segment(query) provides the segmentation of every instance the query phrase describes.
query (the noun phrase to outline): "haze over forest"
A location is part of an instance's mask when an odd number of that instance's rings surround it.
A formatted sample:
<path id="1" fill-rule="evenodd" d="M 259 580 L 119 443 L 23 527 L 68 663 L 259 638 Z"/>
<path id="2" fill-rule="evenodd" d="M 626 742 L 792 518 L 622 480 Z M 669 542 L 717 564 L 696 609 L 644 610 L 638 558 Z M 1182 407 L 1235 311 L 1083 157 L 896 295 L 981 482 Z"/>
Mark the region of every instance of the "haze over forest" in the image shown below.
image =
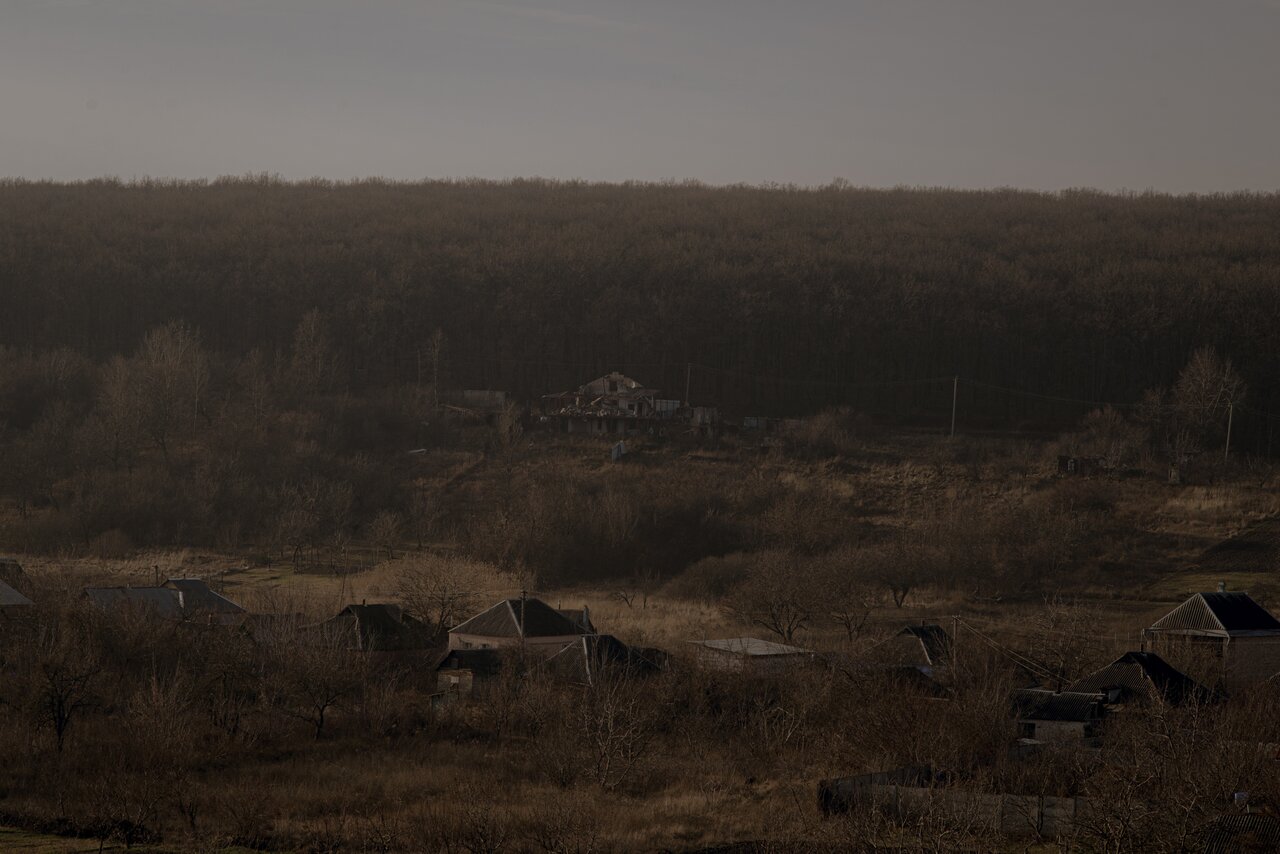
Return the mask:
<path id="1" fill-rule="evenodd" d="M 695 178 L 709 182 L 822 184 L 841 176 L 856 185 L 1121 189 L 1210 192 L 1280 188 L 1279 54 L 1280 8 L 1273 0 L 1078 2 L 808 0 L 784 6 L 755 0 L 490 2 L 486 0 L 378 0 L 356 4 L 331 0 L 205 3 L 194 0 L 7 0 L 0 9 L 0 175 L 73 180 L 103 176 L 192 178 L 268 172 L 291 178 L 526 176 L 607 181 Z"/>

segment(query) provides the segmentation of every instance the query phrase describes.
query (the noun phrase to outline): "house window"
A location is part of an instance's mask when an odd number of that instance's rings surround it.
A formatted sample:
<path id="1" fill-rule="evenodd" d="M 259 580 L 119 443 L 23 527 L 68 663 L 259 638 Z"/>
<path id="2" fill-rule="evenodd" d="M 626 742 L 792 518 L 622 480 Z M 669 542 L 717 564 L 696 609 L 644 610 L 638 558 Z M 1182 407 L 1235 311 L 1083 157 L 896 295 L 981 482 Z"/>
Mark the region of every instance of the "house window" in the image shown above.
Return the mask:
<path id="1" fill-rule="evenodd" d="M 1018 738 L 1033 739 L 1035 738 L 1035 724 L 1032 722 L 1019 722 L 1018 727 Z"/>

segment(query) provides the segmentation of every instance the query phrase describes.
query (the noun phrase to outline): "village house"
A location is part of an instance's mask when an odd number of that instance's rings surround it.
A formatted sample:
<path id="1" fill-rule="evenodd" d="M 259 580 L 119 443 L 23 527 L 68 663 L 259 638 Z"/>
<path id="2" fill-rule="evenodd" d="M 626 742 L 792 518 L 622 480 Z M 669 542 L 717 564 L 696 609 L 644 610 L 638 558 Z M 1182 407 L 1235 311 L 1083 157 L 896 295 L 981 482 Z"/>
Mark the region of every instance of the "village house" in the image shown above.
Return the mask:
<path id="1" fill-rule="evenodd" d="M 1013 692 L 1011 698 L 1017 723 L 1019 738 L 1043 742 L 1078 740 L 1094 737 L 1105 713 L 1104 697 L 1098 693 L 1061 692 L 1039 689 L 1022 689 Z"/>
<path id="2" fill-rule="evenodd" d="M 1143 631 L 1143 650 L 1157 652 L 1165 659 L 1206 684 L 1233 689 L 1265 681 L 1280 672 L 1280 622 L 1245 592 L 1227 591 L 1221 583 L 1217 592 L 1197 593 Z"/>
<path id="3" fill-rule="evenodd" d="M 635 433 L 660 421 L 672 418 L 680 407 L 680 401 L 658 399 L 658 390 L 645 387 L 637 381 L 618 372 L 611 372 L 580 387 L 575 391 L 546 395 L 543 399 L 547 417 L 556 422 L 564 432 L 598 435 Z"/>
<path id="4" fill-rule="evenodd" d="M 692 641 L 696 659 L 702 666 L 715 670 L 761 674 L 785 672 L 814 661 L 814 653 L 809 650 L 774 642 L 747 637 Z"/>
<path id="5" fill-rule="evenodd" d="M 84 594 L 90 603 L 104 612 L 115 613 L 129 613 L 177 621 L 194 622 L 221 625 L 235 625 L 242 620 L 245 612 L 242 607 L 214 591 L 202 579 L 169 579 L 160 587 L 85 587 Z"/>
<path id="6" fill-rule="evenodd" d="M 449 650 L 519 648 L 543 657 L 548 657 L 583 635 L 592 633 L 579 621 L 572 619 L 539 599 L 528 597 L 520 597 L 501 601 L 449 631 Z"/>
<path id="7" fill-rule="evenodd" d="M 373 603 L 349 604 L 335 616 L 323 624 L 325 629 L 338 635 L 350 650 L 369 652 L 399 652 L 425 650 L 432 646 L 431 631 L 427 625 L 406 612 L 397 604 Z"/>

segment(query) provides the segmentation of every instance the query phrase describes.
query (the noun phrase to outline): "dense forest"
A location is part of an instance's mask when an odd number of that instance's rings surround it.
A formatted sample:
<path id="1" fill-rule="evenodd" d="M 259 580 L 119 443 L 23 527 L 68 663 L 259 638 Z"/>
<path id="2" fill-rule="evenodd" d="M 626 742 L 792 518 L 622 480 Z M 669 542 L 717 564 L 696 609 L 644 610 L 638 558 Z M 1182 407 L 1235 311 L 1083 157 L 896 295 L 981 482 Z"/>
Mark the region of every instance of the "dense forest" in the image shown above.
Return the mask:
<path id="1" fill-rule="evenodd" d="M 1233 418 L 1235 449 L 1268 454 L 1280 406 L 1280 195 L 1188 196 L 820 189 L 518 182 L 283 182 L 264 177 L 200 182 L 1 183 L 0 196 L 0 494 L 7 502 L 0 547 L 37 551 L 89 547 L 105 552 L 149 544 L 269 547 L 282 555 L 361 542 L 417 540 L 444 529 L 476 540 L 479 556 L 503 562 L 492 546 L 563 529 L 573 548 L 552 566 L 613 565 L 634 530 L 653 530 L 654 566 L 673 567 L 743 548 L 780 545 L 736 529 L 735 489 L 750 514 L 784 499 L 705 481 L 683 491 L 657 489 L 633 524 L 636 497 L 531 465 L 502 478 L 476 515 L 461 492 L 444 498 L 467 454 L 509 449 L 522 426 L 517 412 L 479 432 L 438 415 L 442 390 L 500 388 L 527 402 L 614 369 L 729 414 L 804 415 L 839 413 L 836 434 L 867 420 L 945 427 L 958 375 L 962 427 L 1047 432 L 1073 426 L 1101 400 L 1121 404 L 1092 421 L 1098 444 L 1112 447 L 1131 425 L 1173 454 L 1221 447 L 1224 422 Z M 604 545 L 591 561 L 578 552 L 596 540 Z M 575 527 L 598 516 L 594 539 Z"/>
<path id="2" fill-rule="evenodd" d="M 446 381 L 459 387 L 503 388 L 525 396 L 563 390 L 607 369 L 621 369 L 679 398 L 693 362 L 693 396 L 725 407 L 795 413 L 841 402 L 902 412 L 949 404 L 950 388 L 922 384 L 875 391 L 875 384 L 956 376 L 1052 396 L 1126 402 L 1171 381 L 1194 348 L 1208 343 L 1232 359 L 1251 389 L 1250 404 L 1258 412 L 1280 412 L 1276 318 L 1280 316 L 1280 196 L 1270 195 L 1179 196 L 917 190 L 799 189 L 541 182 L 296 183 L 254 178 L 196 182 L 6 183 L 0 186 L 0 342 L 19 351 L 68 347 L 95 361 L 134 351 L 150 328 L 184 320 L 215 353 L 274 352 L 288 348 L 301 319 L 316 308 L 334 338 L 333 385 L 360 390 L 421 381 L 434 329 L 448 337 Z M 973 388 L 969 411 L 1007 417 L 1010 403 Z"/>

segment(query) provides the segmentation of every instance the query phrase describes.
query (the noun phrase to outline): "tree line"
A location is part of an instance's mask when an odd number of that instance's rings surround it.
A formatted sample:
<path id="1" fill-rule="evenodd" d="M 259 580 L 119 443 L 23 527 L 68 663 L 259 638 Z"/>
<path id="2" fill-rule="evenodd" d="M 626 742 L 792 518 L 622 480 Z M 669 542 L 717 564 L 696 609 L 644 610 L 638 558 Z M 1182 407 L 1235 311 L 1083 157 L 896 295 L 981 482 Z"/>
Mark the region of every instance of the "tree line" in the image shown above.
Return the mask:
<path id="1" fill-rule="evenodd" d="M 325 382 L 357 394 L 437 376 L 455 387 L 501 388 L 526 396 L 574 387 L 605 369 L 620 368 L 680 398 L 693 362 L 693 395 L 710 404 L 792 415 L 843 403 L 898 414 L 945 408 L 950 388 L 857 388 L 863 384 L 957 375 L 1047 394 L 1095 400 L 1135 401 L 1145 389 L 1169 384 L 1195 348 L 1209 344 L 1231 356 L 1249 386 L 1254 411 L 1276 413 L 1277 353 L 1274 318 L 1280 315 L 1280 198 L 1272 194 L 1193 196 L 1056 193 L 710 187 L 695 184 L 613 185 L 547 181 L 287 182 L 253 176 L 209 182 L 108 181 L 62 184 L 11 181 L 0 184 L 0 341 L 23 352 L 67 347 L 97 362 L 135 351 L 150 329 L 178 320 L 199 331 L 210 350 L 233 354 L 286 350 L 302 319 L 314 311 L 334 336 Z M 1046 411 L 974 394 L 969 415 L 1006 419 Z M 431 363 L 433 331 L 440 329 L 449 340 L 443 372 Z M 1257 441 L 1264 422 L 1253 416 L 1240 423 L 1242 441 Z"/>

